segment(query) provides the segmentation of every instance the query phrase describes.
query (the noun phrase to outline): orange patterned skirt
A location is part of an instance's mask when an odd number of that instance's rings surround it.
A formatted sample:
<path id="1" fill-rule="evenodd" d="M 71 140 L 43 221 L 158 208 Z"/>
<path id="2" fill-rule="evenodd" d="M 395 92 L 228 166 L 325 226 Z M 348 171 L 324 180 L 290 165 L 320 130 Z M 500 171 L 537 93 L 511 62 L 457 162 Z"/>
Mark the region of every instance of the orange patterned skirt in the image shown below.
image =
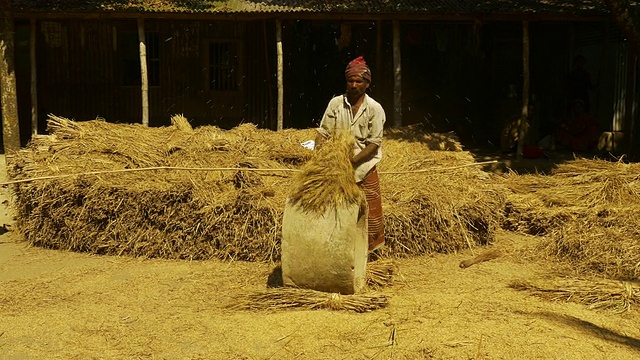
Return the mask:
<path id="1" fill-rule="evenodd" d="M 374 167 L 372 171 L 368 174 L 366 178 L 358 184 L 365 194 L 368 205 L 368 237 L 369 251 L 373 251 L 383 246 L 384 244 L 384 226 L 381 196 L 377 168 Z"/>

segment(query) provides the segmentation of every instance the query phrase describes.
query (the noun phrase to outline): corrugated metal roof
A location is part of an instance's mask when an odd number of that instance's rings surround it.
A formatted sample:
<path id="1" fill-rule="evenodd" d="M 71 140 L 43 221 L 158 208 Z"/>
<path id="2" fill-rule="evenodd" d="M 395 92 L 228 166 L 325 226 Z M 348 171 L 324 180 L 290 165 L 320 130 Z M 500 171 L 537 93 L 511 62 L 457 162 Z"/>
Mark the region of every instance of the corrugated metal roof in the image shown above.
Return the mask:
<path id="1" fill-rule="evenodd" d="M 291 12 L 352 13 L 387 13 L 460 14 L 516 14 L 539 13 L 588 15 L 603 15 L 607 13 L 606 5 L 603 0 L 567 0 L 563 1 L 547 0 L 400 0 L 396 1 L 382 0 L 339 1 L 335 0 L 226 0 L 220 1 L 202 0 L 13 0 L 14 11 L 29 12 L 142 12 L 187 13 Z"/>

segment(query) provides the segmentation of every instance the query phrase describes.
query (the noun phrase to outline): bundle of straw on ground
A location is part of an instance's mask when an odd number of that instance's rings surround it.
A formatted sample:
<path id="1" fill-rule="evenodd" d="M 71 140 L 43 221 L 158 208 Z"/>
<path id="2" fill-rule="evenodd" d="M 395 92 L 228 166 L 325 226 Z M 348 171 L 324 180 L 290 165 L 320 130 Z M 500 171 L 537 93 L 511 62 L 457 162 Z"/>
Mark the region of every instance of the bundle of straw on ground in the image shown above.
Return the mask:
<path id="1" fill-rule="evenodd" d="M 276 267 L 270 276 L 267 289 L 250 292 L 229 306 L 230 308 L 240 310 L 256 310 L 303 309 L 308 309 L 312 310 L 321 309 L 355 311 L 359 313 L 371 311 L 383 308 L 388 305 L 388 296 L 375 292 L 393 285 L 395 277 L 398 273 L 398 267 L 394 260 L 384 259 L 367 263 L 366 276 L 366 291 L 353 295 L 347 295 L 290 287 L 283 287 L 282 272 L 280 265 Z"/>
<path id="2" fill-rule="evenodd" d="M 50 135 L 37 137 L 25 148 L 10 160 L 9 172 L 13 180 L 30 180 L 11 185 L 14 191 L 18 227 L 31 244 L 51 248 L 106 254 L 184 259 L 203 259 L 216 258 L 255 261 L 275 261 L 279 259 L 282 214 L 286 198 L 294 186 L 294 171 L 312 171 L 301 167 L 317 152 L 305 149 L 299 144 L 315 137 L 315 129 L 272 131 L 245 124 L 227 131 L 211 126 L 192 129 L 184 118 L 173 118 L 173 127 L 149 128 L 134 124 L 114 124 L 99 120 L 78 122 L 51 115 L 48 123 Z M 401 256 L 440 252 L 448 252 L 490 242 L 500 218 L 503 198 L 478 167 L 449 168 L 474 163 L 471 154 L 461 151 L 458 140 L 453 135 L 429 134 L 419 129 L 403 128 L 388 131 L 383 147 L 385 156 L 380 165 L 380 171 L 411 171 L 433 168 L 430 172 L 381 175 L 387 246 L 384 254 L 391 256 Z"/>
<path id="3" fill-rule="evenodd" d="M 560 279 L 541 281 L 537 284 L 528 281 L 518 280 L 511 282 L 509 286 L 514 289 L 522 291 L 528 291 L 533 295 L 551 301 L 569 301 L 579 303 L 587 306 L 592 309 L 611 310 L 618 313 L 624 312 L 630 310 L 632 306 L 637 306 L 640 302 L 640 289 L 637 285 L 627 282 L 606 280 L 578 279 L 565 278 Z"/>
<path id="4" fill-rule="evenodd" d="M 285 287 L 281 288 L 269 289 L 254 292 L 247 295 L 244 298 L 236 299 L 230 308 L 240 310 L 268 310 L 291 309 L 306 309 L 313 310 L 322 309 L 351 311 L 361 313 L 375 310 L 383 308 L 388 305 L 388 299 L 386 295 L 382 294 L 365 294 L 345 295 L 298 288 Z"/>
<path id="5" fill-rule="evenodd" d="M 591 272 L 618 279 L 637 279 L 640 274 L 640 165 L 600 160 L 577 159 L 560 165 L 549 175 L 508 175 L 503 179 L 506 187 L 511 191 L 507 197 L 507 211 L 504 224 L 506 229 L 539 235 L 546 235 L 538 251 L 570 264 L 578 272 Z"/>

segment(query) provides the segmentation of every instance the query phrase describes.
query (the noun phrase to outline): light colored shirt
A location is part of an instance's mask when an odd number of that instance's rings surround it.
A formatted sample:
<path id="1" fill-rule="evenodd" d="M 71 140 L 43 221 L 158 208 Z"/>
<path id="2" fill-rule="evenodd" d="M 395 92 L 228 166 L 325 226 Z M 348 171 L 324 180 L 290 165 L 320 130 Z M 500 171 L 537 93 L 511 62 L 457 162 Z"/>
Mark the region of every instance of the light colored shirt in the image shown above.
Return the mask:
<path id="1" fill-rule="evenodd" d="M 365 93 L 363 101 L 354 117 L 351 104 L 348 101 L 346 95 L 339 95 L 330 100 L 322 119 L 318 130 L 323 136 L 328 137 L 340 130 L 345 130 L 350 129 L 356 140 L 354 151 L 354 155 L 359 153 L 369 144 L 374 144 L 378 145 L 377 149 L 373 157 L 357 166 L 354 170 L 356 182 L 364 180 L 368 174 L 373 168 L 382 158 L 382 145 L 383 129 L 386 118 L 384 110 L 380 104 Z"/>

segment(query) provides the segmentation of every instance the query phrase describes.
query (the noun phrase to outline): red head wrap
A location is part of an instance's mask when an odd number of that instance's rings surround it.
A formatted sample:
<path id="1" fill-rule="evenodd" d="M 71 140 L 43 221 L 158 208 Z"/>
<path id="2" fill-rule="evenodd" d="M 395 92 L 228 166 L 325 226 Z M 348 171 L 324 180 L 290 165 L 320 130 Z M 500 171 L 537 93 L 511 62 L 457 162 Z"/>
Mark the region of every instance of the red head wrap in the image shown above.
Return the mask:
<path id="1" fill-rule="evenodd" d="M 351 61 L 347 66 L 345 72 L 345 76 L 347 79 L 352 76 L 360 76 L 367 81 L 371 83 L 371 72 L 363 57 L 359 55 L 359 57 Z"/>

